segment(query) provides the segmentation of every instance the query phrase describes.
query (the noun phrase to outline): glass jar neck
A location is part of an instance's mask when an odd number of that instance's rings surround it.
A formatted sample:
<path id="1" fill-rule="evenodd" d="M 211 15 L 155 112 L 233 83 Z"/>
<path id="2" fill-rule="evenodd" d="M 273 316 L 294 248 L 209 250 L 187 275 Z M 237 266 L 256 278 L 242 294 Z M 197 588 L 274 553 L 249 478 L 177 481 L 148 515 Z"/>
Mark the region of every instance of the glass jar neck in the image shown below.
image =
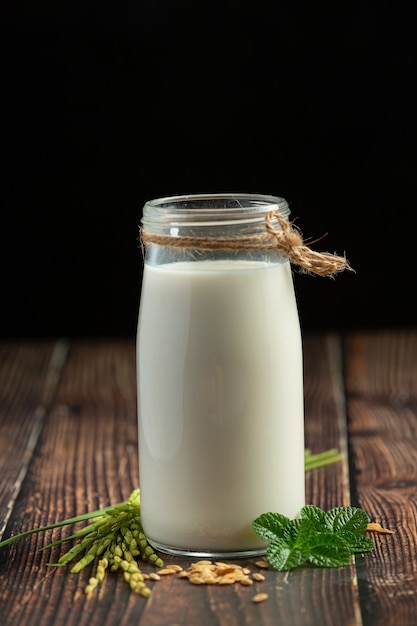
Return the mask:
<path id="1" fill-rule="evenodd" d="M 196 259 L 224 260 L 232 257 L 236 260 L 256 260 L 269 263 L 274 262 L 281 262 L 287 258 L 276 249 L 276 245 L 266 229 L 267 218 L 276 230 L 280 230 L 280 225 L 276 216 L 279 211 L 280 219 L 287 220 L 289 213 L 288 203 L 283 198 L 254 194 L 211 194 L 170 197 L 149 201 L 144 208 L 142 223 L 142 241 L 146 246 L 146 263 L 153 265 Z"/>
<path id="2" fill-rule="evenodd" d="M 142 221 L 143 228 L 148 232 L 176 237 L 221 237 L 258 235 L 265 230 L 265 217 L 273 211 L 278 211 L 287 219 L 290 212 L 287 202 L 283 198 L 254 194 L 199 194 L 195 195 L 168 197 L 149 201 L 145 204 Z"/>

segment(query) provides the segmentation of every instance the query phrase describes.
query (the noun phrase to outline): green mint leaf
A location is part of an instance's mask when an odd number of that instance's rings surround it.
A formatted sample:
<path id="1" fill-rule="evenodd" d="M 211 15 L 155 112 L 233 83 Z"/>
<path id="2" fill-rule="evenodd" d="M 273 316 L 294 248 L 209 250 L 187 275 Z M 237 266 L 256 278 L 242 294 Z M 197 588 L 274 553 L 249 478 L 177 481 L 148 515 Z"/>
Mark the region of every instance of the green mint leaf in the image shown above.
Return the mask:
<path id="1" fill-rule="evenodd" d="M 279 571 L 288 570 L 307 562 L 313 565 L 321 567 L 336 567 L 348 565 L 352 554 L 366 552 L 373 549 L 374 545 L 372 540 L 365 535 L 369 519 L 363 510 L 353 507 L 336 507 L 326 512 L 312 505 L 307 505 L 301 509 L 299 518 L 292 520 L 278 513 L 266 513 L 260 516 L 254 521 L 252 526 L 256 533 L 268 542 L 267 553 L 267 559 L 271 566 Z"/>
<path id="2" fill-rule="evenodd" d="M 373 540 L 366 536 L 362 535 L 357 536 L 353 535 L 355 540 L 349 543 L 349 547 L 352 553 L 360 553 L 367 552 L 371 550 L 375 547 Z M 345 533 L 340 533 L 345 539 Z M 339 537 L 339 532 L 338 535 Z"/>
<path id="3" fill-rule="evenodd" d="M 350 531 L 346 530 L 341 530 L 336 533 L 333 533 L 332 536 L 336 536 L 344 540 L 345 542 L 348 546 L 351 551 L 352 552 L 357 544 L 358 542 L 359 536 L 356 535 Z"/>
<path id="4" fill-rule="evenodd" d="M 324 516 L 325 525 L 335 533 L 336 533 L 342 530 L 349 531 L 357 535 L 362 535 L 366 530 L 369 520 L 369 518 L 363 510 L 353 507 L 335 507 L 326 512 Z"/>
<path id="5" fill-rule="evenodd" d="M 315 539 L 317 533 L 314 523 L 307 519 L 296 519 L 289 521 L 282 529 L 282 536 L 271 539 L 267 549 L 267 559 L 271 566 L 279 571 L 288 570 L 298 566 L 305 562 L 309 556 L 310 546 Z"/>
<path id="6" fill-rule="evenodd" d="M 288 524 L 283 528 L 281 536 L 292 545 L 296 543 L 302 524 L 302 519 L 295 519 L 293 520 L 289 520 Z"/>
<path id="7" fill-rule="evenodd" d="M 290 519 L 278 513 L 264 513 L 254 520 L 252 524 L 252 527 L 256 534 L 266 541 L 271 541 L 278 537 L 282 537 L 283 533 L 283 530 L 290 521 Z"/>
<path id="8" fill-rule="evenodd" d="M 301 508 L 300 515 L 301 519 L 310 519 L 320 531 L 325 525 L 324 517 L 325 519 L 325 513 L 319 508 L 313 505 L 307 505 Z"/>
<path id="9" fill-rule="evenodd" d="M 308 561 L 313 564 L 320 567 L 338 567 L 350 564 L 350 559 L 351 551 L 349 545 L 340 537 L 330 532 L 318 534 L 314 542 L 310 547 L 308 558 Z"/>
<path id="10" fill-rule="evenodd" d="M 282 571 L 292 569 L 301 565 L 307 560 L 303 551 L 289 545 L 288 542 L 281 538 L 277 538 L 269 543 L 266 556 L 269 563 L 275 570 Z"/>
<path id="11" fill-rule="evenodd" d="M 296 519 L 291 521 L 283 528 L 282 538 L 287 541 L 290 546 L 302 550 L 307 555 L 309 550 L 309 546 L 316 536 L 317 532 L 315 524 L 310 519 Z"/>

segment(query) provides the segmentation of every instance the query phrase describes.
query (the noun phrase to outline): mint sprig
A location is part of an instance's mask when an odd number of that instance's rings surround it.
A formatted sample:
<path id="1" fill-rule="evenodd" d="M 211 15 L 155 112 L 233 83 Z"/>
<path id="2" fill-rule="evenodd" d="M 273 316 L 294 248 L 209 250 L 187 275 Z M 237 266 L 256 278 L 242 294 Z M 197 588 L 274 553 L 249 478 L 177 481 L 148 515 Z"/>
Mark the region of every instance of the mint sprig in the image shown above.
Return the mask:
<path id="1" fill-rule="evenodd" d="M 292 520 L 278 513 L 263 513 L 252 523 L 253 531 L 268 543 L 266 556 L 270 566 L 279 571 L 289 570 L 304 564 L 309 564 L 320 567 L 336 567 L 348 565 L 352 554 L 367 552 L 374 548 L 374 542 L 364 535 L 369 521 L 368 517 L 364 511 L 355 507 L 335 507 L 326 512 L 312 505 L 302 507 L 299 518 Z"/>

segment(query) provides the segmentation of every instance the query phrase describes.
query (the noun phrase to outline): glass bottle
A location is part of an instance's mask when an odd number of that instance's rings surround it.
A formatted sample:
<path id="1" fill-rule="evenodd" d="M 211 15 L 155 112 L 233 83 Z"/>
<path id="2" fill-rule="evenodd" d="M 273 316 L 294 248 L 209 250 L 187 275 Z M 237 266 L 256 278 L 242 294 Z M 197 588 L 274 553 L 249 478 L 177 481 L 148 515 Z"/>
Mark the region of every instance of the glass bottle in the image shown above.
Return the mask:
<path id="1" fill-rule="evenodd" d="M 148 202 L 144 207 L 142 223 L 146 250 L 138 326 L 137 355 L 139 454 L 142 523 L 149 542 L 156 548 L 169 553 L 205 557 L 236 557 L 265 553 L 265 543 L 252 531 L 251 522 L 262 513 L 273 510 L 294 519 L 305 502 L 303 386 L 302 347 L 299 321 L 290 265 L 287 257 L 274 247 L 257 246 L 265 233 L 265 218 L 273 210 L 288 218 L 289 207 L 283 198 L 243 194 L 215 194 L 164 198 Z"/>

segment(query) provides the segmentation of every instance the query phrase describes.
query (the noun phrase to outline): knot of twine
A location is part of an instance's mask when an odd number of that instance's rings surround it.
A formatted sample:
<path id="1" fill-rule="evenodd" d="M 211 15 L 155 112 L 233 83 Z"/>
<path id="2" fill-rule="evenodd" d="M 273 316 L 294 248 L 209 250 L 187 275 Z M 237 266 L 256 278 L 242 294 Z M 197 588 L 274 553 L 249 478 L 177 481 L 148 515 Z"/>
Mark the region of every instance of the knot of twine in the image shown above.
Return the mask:
<path id="1" fill-rule="evenodd" d="M 246 249 L 277 249 L 289 258 L 291 262 L 299 267 L 302 272 L 315 274 L 323 276 L 335 274 L 346 269 L 351 270 L 346 258 L 328 253 L 317 252 L 308 247 L 304 242 L 300 230 L 291 223 L 277 210 L 272 210 L 265 217 L 265 234 L 251 236 L 210 238 L 186 236 L 177 236 L 154 234 L 142 228 L 140 234 L 142 247 L 151 244 L 155 244 L 168 247 L 187 248 L 199 250 L 227 250 L 234 251 Z M 279 222 L 280 230 L 276 229 L 273 224 L 274 217 Z"/>
<path id="2" fill-rule="evenodd" d="M 302 235 L 299 229 L 285 219 L 280 212 L 275 210 L 267 214 L 265 222 L 266 231 L 276 239 L 276 247 L 288 257 L 292 263 L 300 267 L 303 272 L 312 273 L 323 276 L 335 274 L 346 269 L 352 269 L 348 263 L 346 257 L 338 256 L 334 254 L 314 251 L 304 243 Z M 277 218 L 282 230 L 276 230 L 271 222 L 273 217 Z"/>

